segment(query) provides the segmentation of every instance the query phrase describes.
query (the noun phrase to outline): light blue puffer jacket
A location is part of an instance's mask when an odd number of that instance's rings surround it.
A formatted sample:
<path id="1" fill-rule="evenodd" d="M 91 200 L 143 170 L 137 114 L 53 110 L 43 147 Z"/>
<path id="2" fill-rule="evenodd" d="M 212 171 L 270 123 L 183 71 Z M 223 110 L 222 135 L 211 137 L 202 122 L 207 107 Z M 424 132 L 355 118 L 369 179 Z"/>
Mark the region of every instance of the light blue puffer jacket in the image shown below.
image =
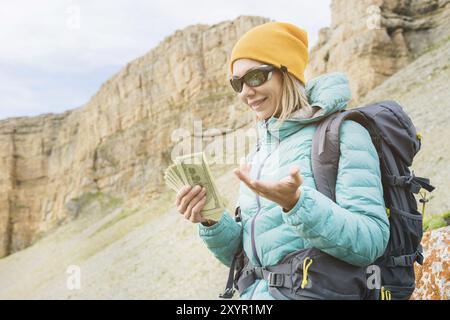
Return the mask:
<path id="1" fill-rule="evenodd" d="M 307 83 L 306 89 L 310 103 L 322 108 L 324 112 L 321 116 L 308 119 L 288 118 L 278 130 L 273 129 L 277 118 L 273 118 L 257 123 L 261 141 L 260 151 L 249 154 L 247 160 L 252 162 L 251 178 L 266 181 L 278 181 L 287 176 L 290 166 L 299 165 L 304 181 L 300 188 L 301 194 L 300 199 L 291 211 L 284 213 L 281 207 L 277 204 L 257 195 L 241 182 L 238 203 L 241 207 L 242 223 L 236 223 L 229 213 L 225 212 L 219 222 L 208 228 L 199 223 L 199 234 L 211 252 L 225 265 L 230 266 L 234 254 L 239 244 L 240 230 L 243 225 L 243 243 L 246 254 L 254 266 L 268 266 L 277 264 L 288 254 L 299 249 L 315 247 L 337 258 L 358 266 L 368 265 L 384 253 L 389 237 L 389 225 L 384 203 L 378 156 L 367 130 L 354 121 L 345 121 L 341 127 L 340 138 L 341 153 L 336 188 L 336 203 L 317 191 L 311 169 L 311 148 L 317 120 L 337 111 L 345 108 L 350 98 L 350 92 L 346 75 L 339 73 L 329 73 L 313 79 Z M 273 299 L 269 292 L 266 280 L 258 280 L 241 294 L 241 299 Z"/>

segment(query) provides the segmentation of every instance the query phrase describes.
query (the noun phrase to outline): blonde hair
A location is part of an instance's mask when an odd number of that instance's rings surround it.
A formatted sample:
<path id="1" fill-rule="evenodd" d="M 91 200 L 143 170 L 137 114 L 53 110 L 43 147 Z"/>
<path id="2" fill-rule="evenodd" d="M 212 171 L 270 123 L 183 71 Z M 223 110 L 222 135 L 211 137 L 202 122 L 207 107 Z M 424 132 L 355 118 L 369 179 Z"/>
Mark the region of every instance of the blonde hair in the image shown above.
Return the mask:
<path id="1" fill-rule="evenodd" d="M 277 121 L 274 127 L 275 130 L 280 127 L 286 119 L 287 119 L 294 113 L 298 114 L 298 117 L 305 118 L 312 117 L 317 108 L 312 107 L 308 100 L 306 90 L 304 84 L 294 76 L 285 70 L 279 70 L 282 75 L 282 92 L 280 101 L 272 116 L 277 116 Z M 255 116 L 255 125 L 258 120 Z"/>
<path id="2" fill-rule="evenodd" d="M 307 118 L 313 116 L 313 108 L 310 104 L 308 100 L 306 90 L 304 84 L 294 76 L 285 70 L 281 70 L 283 84 L 282 85 L 282 92 L 281 99 L 279 104 L 275 110 L 273 116 L 278 114 L 278 120 L 275 126 L 277 128 L 296 111 L 302 115 L 302 116 Z"/>

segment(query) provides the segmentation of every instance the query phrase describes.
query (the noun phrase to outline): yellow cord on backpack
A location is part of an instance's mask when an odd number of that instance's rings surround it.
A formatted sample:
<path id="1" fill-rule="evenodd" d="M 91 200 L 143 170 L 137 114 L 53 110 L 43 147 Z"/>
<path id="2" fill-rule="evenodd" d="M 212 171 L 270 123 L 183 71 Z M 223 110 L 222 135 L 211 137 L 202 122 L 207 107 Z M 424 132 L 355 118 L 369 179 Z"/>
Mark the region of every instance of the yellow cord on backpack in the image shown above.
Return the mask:
<path id="1" fill-rule="evenodd" d="M 391 293 L 389 290 L 386 290 L 386 299 L 388 300 L 392 300 Z"/>
<path id="2" fill-rule="evenodd" d="M 391 292 L 388 290 L 387 290 L 383 287 L 381 287 L 381 300 L 392 300 Z"/>
<path id="3" fill-rule="evenodd" d="M 301 288 L 304 289 L 306 286 L 308 282 L 307 278 L 308 272 L 309 267 L 310 267 L 313 262 L 313 261 L 310 257 L 306 257 L 303 262 L 303 279 L 301 284 Z"/>

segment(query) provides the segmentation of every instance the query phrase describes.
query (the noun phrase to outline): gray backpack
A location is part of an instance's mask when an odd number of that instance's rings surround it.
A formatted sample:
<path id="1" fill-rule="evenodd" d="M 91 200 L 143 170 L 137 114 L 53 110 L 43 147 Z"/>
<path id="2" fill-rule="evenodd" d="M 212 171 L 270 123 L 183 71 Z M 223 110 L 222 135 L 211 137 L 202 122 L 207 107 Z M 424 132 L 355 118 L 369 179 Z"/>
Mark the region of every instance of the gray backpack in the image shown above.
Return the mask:
<path id="1" fill-rule="evenodd" d="M 421 146 L 421 139 L 408 115 L 403 111 L 400 105 L 393 101 L 385 101 L 337 113 L 327 118 L 319 125 L 313 139 L 312 160 L 312 167 L 317 189 L 335 202 L 335 187 L 338 169 L 339 153 L 339 128 L 344 120 L 352 120 L 357 122 L 367 129 L 377 150 L 379 157 L 385 203 L 390 224 L 390 237 L 386 252 L 373 263 L 380 268 L 381 275 L 382 297 L 387 291 L 393 299 L 408 299 L 415 288 L 414 262 L 423 263 L 422 249 L 420 244 L 422 237 L 422 215 L 418 212 L 416 200 L 413 194 L 418 194 L 422 187 L 429 192 L 435 189 L 430 184 L 429 179 L 417 177 L 409 170 L 414 158 Z"/>
<path id="2" fill-rule="evenodd" d="M 356 267 L 331 256 L 315 248 L 302 249 L 288 255 L 278 264 L 274 266 L 259 267 L 251 265 L 241 245 L 232 262 L 225 292 L 218 297 L 231 298 L 234 292 L 233 286 L 242 292 L 258 279 L 265 279 L 269 285 L 269 292 L 278 299 L 408 299 L 415 289 L 414 261 L 422 264 L 423 258 L 420 244 L 422 236 L 422 216 L 417 210 L 417 204 L 413 193 L 418 193 L 421 187 L 430 192 L 434 190 L 430 183 L 429 179 L 417 177 L 409 169 L 416 154 L 420 150 L 421 141 L 411 120 L 398 104 L 392 101 L 386 101 L 350 110 L 346 110 L 330 115 L 320 122 L 313 137 L 312 154 L 312 169 L 318 191 L 335 201 L 335 188 L 340 156 L 339 131 L 343 120 L 355 120 L 368 130 L 379 156 L 385 204 L 390 223 L 390 238 L 384 254 L 375 261 L 373 265 L 366 267 Z M 371 271 L 375 272 L 374 266 L 378 266 L 379 278 L 369 287 Z M 236 221 L 240 221 L 240 208 L 236 207 Z M 313 258 L 315 263 L 310 269 L 307 262 Z"/>

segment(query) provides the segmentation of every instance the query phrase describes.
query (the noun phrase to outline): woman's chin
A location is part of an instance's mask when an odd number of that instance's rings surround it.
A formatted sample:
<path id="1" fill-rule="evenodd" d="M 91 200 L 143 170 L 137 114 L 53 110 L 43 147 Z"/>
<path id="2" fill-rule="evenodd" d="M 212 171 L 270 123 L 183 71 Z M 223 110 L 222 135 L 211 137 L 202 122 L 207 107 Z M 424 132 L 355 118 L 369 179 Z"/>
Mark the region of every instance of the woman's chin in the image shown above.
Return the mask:
<path id="1" fill-rule="evenodd" d="M 271 117 L 271 114 L 267 113 L 269 112 L 265 112 L 261 111 L 261 112 L 256 111 L 256 113 L 258 120 L 263 120 L 267 119 Z"/>

